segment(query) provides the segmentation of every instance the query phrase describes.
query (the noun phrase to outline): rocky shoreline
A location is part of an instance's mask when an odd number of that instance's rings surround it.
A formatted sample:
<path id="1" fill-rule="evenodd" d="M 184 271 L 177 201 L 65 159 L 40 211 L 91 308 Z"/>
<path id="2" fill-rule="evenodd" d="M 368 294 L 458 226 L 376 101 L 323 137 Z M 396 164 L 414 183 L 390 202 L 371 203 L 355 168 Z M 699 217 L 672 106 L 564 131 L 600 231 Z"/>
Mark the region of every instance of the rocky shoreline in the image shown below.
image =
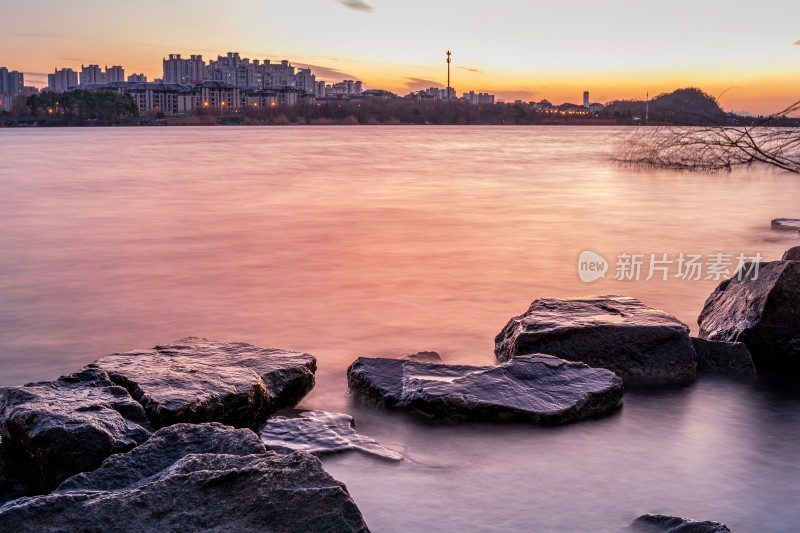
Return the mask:
<path id="1" fill-rule="evenodd" d="M 291 411 L 315 386 L 316 360 L 313 355 L 189 337 L 148 350 L 112 354 L 57 380 L 0 389 L 0 531 L 263 531 L 369 531 L 365 521 L 345 486 L 326 473 L 316 455 L 354 450 L 402 463 L 404 456 L 357 432 L 350 415 L 312 411 Z M 759 279 L 727 279 L 709 296 L 699 317 L 700 337 L 690 337 L 688 325 L 635 299 L 618 295 L 535 300 L 524 314 L 511 318 L 495 339 L 496 366 L 447 365 L 434 351 L 397 358 L 358 357 L 347 370 L 350 396 L 377 408 L 400 409 L 425 418 L 458 423 L 479 422 L 557 425 L 610 415 L 621 407 L 625 388 L 675 387 L 692 383 L 703 372 L 751 379 L 759 371 L 794 371 L 800 369 L 800 248 L 793 248 L 781 260 L 761 264 Z M 631 527 L 646 531 L 729 531 L 725 525 L 660 515 L 643 515 Z"/>

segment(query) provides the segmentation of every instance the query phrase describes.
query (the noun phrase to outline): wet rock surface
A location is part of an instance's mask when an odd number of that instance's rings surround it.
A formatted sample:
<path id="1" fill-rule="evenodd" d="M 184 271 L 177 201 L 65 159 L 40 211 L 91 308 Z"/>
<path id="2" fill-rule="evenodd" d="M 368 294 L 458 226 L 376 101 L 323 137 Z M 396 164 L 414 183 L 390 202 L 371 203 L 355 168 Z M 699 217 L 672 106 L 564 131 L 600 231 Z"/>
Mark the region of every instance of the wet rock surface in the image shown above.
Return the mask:
<path id="1" fill-rule="evenodd" d="M 36 491 L 51 490 L 68 477 L 80 472 L 96 469 L 110 454 L 124 452 L 147 440 L 151 433 L 151 427 L 141 406 L 131 398 L 125 389 L 114 384 L 103 371 L 95 368 L 86 368 L 79 372 L 56 380 L 0 389 L 0 433 L 8 477 L 23 482 Z"/>
<path id="2" fill-rule="evenodd" d="M 280 416 L 273 416 L 260 433 L 261 440 L 268 449 L 282 453 L 290 453 L 296 451 L 304 451 L 317 455 L 321 455 L 356 450 L 388 460 L 399 461 L 403 459 L 402 455 L 381 445 L 375 440 L 357 433 L 351 416 L 345 414 L 320 411 L 292 411 Z"/>
<path id="3" fill-rule="evenodd" d="M 709 297 L 698 320 L 701 338 L 719 341 L 744 343 L 751 353 L 757 370 L 800 370 L 800 261 L 775 261 L 760 264 L 758 278 L 753 281 L 752 276 L 744 276 L 740 281 L 737 276 L 722 282 Z"/>
<path id="4" fill-rule="evenodd" d="M 510 422 L 514 421 L 544 424 L 560 424 L 608 414 L 619 406 L 623 392 L 622 380 L 609 370 L 591 368 L 581 363 L 565 361 L 551 356 L 539 354 L 520 356 L 497 366 L 484 367 L 424 362 L 403 359 L 359 358 L 348 368 L 348 386 L 351 394 L 368 402 L 385 407 L 402 409 L 429 417 L 460 421 Z"/>
<path id="5" fill-rule="evenodd" d="M 16 500 L 0 507 L 0 531 L 65 533 L 79 530 L 113 532 L 148 531 L 171 532 L 197 531 L 278 532 L 368 532 L 367 526 L 345 487 L 327 474 L 318 459 L 304 452 L 282 455 L 266 452 L 255 434 L 248 430 L 235 430 L 218 425 L 178 426 L 159 430 L 148 443 L 127 454 L 110 459 L 98 471 L 69 480 L 53 494 Z"/>
<path id="6" fill-rule="evenodd" d="M 685 518 L 656 514 L 645 514 L 636 519 L 632 524 L 630 529 L 642 533 L 731 533 L 730 529 L 725 525 L 721 523 L 709 521 L 698 521 Z"/>
<path id="7" fill-rule="evenodd" d="M 510 320 L 495 340 L 495 354 L 499 362 L 508 361 L 520 355 L 535 353 L 550 354 L 563 359 L 582 362 L 592 367 L 611 370 L 632 385 L 669 385 L 689 383 L 696 379 L 697 373 L 696 357 L 687 326 L 671 315 L 648 307 L 634 298 L 618 296 L 599 296 L 593 297 L 566 299 L 545 298 L 534 301 L 525 313 Z"/>
<path id="8" fill-rule="evenodd" d="M 282 408 L 294 407 L 313 387 L 317 361 L 312 355 L 257 347 L 244 343 L 226 343 L 197 338 L 186 338 L 169 345 L 147 350 L 112 354 L 95 362 L 94 366 L 106 371 L 114 382 L 124 387 L 144 408 L 153 425 L 158 428 L 181 422 L 197 423 L 218 422 L 238 427 L 259 428 L 269 415 Z"/>
<path id="9" fill-rule="evenodd" d="M 750 352 L 743 343 L 733 343 L 707 340 L 693 337 L 692 341 L 697 355 L 698 372 L 705 373 L 716 373 L 734 376 L 755 376 L 756 372 Z"/>

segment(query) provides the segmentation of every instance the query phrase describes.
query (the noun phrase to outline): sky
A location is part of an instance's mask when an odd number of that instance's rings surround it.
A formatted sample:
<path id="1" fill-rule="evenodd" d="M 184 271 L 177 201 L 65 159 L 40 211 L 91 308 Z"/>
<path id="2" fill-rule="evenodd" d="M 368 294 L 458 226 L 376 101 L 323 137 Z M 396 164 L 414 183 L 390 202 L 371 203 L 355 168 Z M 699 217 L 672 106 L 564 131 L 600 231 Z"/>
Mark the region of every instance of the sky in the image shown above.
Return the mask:
<path id="1" fill-rule="evenodd" d="M 360 79 L 369 88 L 385 88 L 401 94 L 432 86 L 446 86 L 445 50 L 453 50 L 452 83 L 459 94 L 470 90 L 495 93 L 501 100 L 549 100 L 554 103 L 581 102 L 584 89 L 598 102 L 651 96 L 683 87 L 698 87 L 718 98 L 723 109 L 757 114 L 777 112 L 800 98 L 800 2 L 794 0 L 763 0 L 759 2 L 733 0 L 608 0 L 602 1 L 472 0 L 226 0 L 138 0 L 134 2 L 99 0 L 38 0 L 34 2 L 8 2 L 0 12 L 0 65 L 25 72 L 27 85 L 45 86 L 47 73 L 58 67 L 80 68 L 81 64 L 122 65 L 128 74 L 144 72 L 151 79 L 161 76 L 161 60 L 170 53 L 201 53 L 206 60 L 234 50 L 251 59 L 288 59 L 296 66 L 311 66 L 319 80 Z"/>

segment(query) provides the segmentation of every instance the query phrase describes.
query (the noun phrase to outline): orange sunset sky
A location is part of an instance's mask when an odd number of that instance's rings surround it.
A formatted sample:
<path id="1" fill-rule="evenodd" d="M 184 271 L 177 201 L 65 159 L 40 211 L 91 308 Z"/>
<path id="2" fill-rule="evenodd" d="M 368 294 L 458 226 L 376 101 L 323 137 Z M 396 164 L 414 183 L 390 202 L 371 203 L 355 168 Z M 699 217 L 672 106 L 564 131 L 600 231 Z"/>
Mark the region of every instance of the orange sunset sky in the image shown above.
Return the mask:
<path id="1" fill-rule="evenodd" d="M 26 72 L 26 85 L 45 86 L 47 73 L 58 67 L 80 68 L 81 64 L 122 65 L 128 73 L 146 73 L 151 80 L 161 76 L 161 59 L 170 53 L 203 53 L 205 60 L 233 50 L 253 59 L 289 59 L 296 67 L 309 66 L 323 80 L 361 79 L 367 88 L 385 88 L 401 94 L 420 88 L 446 85 L 444 50 L 453 49 L 453 85 L 459 93 L 471 90 L 492 92 L 505 100 L 521 99 L 580 102 L 582 91 L 590 90 L 592 101 L 639 98 L 693 85 L 717 97 L 725 110 L 758 114 L 777 112 L 800 98 L 800 2 L 719 0 L 626 0 L 554 2 L 499 0 L 484 2 L 437 0 L 309 0 L 298 2 L 264 0 L 111 2 L 95 0 L 9 2 L 0 13 L 4 29 L 0 36 L 0 65 Z"/>

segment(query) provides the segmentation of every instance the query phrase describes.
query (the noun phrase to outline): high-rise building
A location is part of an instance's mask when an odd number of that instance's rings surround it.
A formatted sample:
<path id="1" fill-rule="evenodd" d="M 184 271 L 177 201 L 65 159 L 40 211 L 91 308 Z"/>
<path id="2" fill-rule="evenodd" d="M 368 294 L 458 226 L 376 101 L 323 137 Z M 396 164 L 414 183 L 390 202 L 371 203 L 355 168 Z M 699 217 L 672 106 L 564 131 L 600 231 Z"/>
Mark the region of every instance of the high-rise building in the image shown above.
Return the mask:
<path id="1" fill-rule="evenodd" d="M 0 96 L 5 95 L 12 95 L 12 96 L 20 94 L 24 91 L 24 74 L 14 70 L 10 71 L 5 67 L 0 67 Z"/>
<path id="2" fill-rule="evenodd" d="M 9 71 L 9 93 L 12 95 L 22 94 L 25 90 L 24 81 L 24 73 L 17 71 Z"/>
<path id="3" fill-rule="evenodd" d="M 590 103 L 590 95 L 589 91 L 584 91 L 583 96 L 583 106 L 587 108 L 589 107 Z"/>
<path id="4" fill-rule="evenodd" d="M 114 66 L 110 67 L 106 66 L 104 77 L 106 83 L 115 82 L 125 82 L 125 72 L 122 66 Z"/>
<path id="5" fill-rule="evenodd" d="M 191 60 L 182 59 L 180 54 L 170 54 L 168 59 L 163 60 L 163 83 L 180 84 L 184 85 L 189 83 L 189 61 Z"/>
<path id="6" fill-rule="evenodd" d="M 62 92 L 78 85 L 78 74 L 70 68 L 64 68 L 60 69 L 56 69 L 53 74 L 48 74 L 48 87 L 51 91 Z"/>
<path id="7" fill-rule="evenodd" d="M 208 79 L 205 62 L 203 59 L 202 55 L 191 55 L 187 67 L 188 69 L 187 74 L 189 83 L 195 84 L 200 83 Z"/>
<path id="8" fill-rule="evenodd" d="M 99 65 L 90 65 L 86 66 L 82 65 L 79 80 L 80 78 L 80 85 L 97 84 L 105 83 L 105 77 Z"/>
<path id="9" fill-rule="evenodd" d="M 283 60 L 278 64 L 273 64 L 268 60 L 264 60 L 264 67 L 265 74 L 264 83 L 265 87 L 273 87 L 277 88 L 284 87 L 296 87 L 296 81 L 295 68 L 290 64 L 288 60 Z"/>
<path id="10" fill-rule="evenodd" d="M 143 74 L 137 74 L 135 73 L 128 76 L 127 79 L 128 82 L 147 82 L 147 76 Z"/>
<path id="11" fill-rule="evenodd" d="M 311 94 L 315 94 L 317 89 L 316 76 L 312 73 L 310 68 L 298 68 L 296 76 L 296 87 L 305 92 Z"/>

